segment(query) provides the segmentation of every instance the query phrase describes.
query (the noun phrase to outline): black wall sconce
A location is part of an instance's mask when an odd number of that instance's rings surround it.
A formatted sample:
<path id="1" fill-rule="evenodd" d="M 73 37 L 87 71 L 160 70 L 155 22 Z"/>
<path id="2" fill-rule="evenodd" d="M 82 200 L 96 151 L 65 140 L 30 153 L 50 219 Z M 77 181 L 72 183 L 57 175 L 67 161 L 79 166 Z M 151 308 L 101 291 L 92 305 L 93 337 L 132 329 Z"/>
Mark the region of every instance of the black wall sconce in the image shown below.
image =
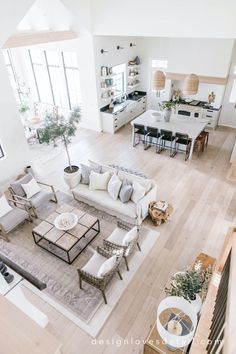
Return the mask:
<path id="1" fill-rule="evenodd" d="M 108 53 L 108 50 L 102 49 L 100 50 L 101 54 L 105 54 Z"/>
<path id="2" fill-rule="evenodd" d="M 124 47 L 118 45 L 117 47 L 117 51 L 118 50 L 124 49 Z"/>
<path id="3" fill-rule="evenodd" d="M 136 44 L 132 43 L 130 43 L 130 47 L 136 47 Z"/>

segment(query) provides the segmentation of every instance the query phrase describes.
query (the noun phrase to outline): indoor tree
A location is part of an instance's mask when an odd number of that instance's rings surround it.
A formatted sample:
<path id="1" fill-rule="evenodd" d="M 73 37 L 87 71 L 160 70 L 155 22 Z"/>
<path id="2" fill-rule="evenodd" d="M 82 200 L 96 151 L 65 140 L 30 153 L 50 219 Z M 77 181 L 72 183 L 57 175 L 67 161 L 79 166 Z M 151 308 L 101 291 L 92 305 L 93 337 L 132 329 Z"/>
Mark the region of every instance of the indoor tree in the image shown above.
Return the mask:
<path id="1" fill-rule="evenodd" d="M 77 172 L 78 168 L 77 166 L 72 165 L 68 147 L 68 145 L 71 141 L 71 137 L 75 135 L 77 129 L 77 125 L 80 121 L 81 115 L 79 107 L 75 107 L 72 111 L 69 118 L 67 119 L 62 115 L 55 116 L 52 114 L 48 114 L 45 119 L 45 127 L 39 130 L 40 142 L 48 144 L 52 142 L 56 147 L 58 140 L 62 142 L 65 148 L 68 160 L 68 166 L 63 170 L 67 173 L 72 173 Z"/>

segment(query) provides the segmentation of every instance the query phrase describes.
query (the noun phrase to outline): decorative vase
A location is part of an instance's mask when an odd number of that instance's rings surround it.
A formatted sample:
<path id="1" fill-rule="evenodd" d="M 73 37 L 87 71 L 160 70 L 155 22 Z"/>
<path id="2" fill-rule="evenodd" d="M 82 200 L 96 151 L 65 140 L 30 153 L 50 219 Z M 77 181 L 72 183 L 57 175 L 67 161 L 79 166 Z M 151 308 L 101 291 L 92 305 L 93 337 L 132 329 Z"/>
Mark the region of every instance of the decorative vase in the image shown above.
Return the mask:
<path id="1" fill-rule="evenodd" d="M 200 311 L 202 306 L 202 302 L 201 297 L 197 294 L 196 293 L 196 298 L 195 300 L 191 300 L 190 302 L 194 309 L 195 309 L 197 315 Z"/>
<path id="2" fill-rule="evenodd" d="M 35 176 L 35 174 L 32 167 L 30 166 L 26 166 L 25 171 L 26 173 L 31 174 L 34 178 Z"/>
<path id="3" fill-rule="evenodd" d="M 79 182 L 79 178 L 80 174 L 79 167 L 77 166 L 72 165 L 72 172 L 70 171 L 70 167 L 66 167 L 64 170 L 64 180 L 65 182 L 69 187 L 71 189 L 75 188 L 76 186 Z"/>
<path id="4" fill-rule="evenodd" d="M 169 109 L 165 109 L 164 112 L 164 118 L 165 122 L 169 122 L 170 120 L 171 115 L 172 111 L 172 110 L 170 107 Z"/>

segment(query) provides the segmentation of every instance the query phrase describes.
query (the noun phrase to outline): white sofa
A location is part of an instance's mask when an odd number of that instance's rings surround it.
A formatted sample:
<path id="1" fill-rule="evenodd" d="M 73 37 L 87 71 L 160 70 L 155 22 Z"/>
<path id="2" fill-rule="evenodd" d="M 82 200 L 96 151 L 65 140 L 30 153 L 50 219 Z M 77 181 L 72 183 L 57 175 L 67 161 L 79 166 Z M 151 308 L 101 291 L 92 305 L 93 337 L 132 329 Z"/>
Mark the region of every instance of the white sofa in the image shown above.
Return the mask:
<path id="1" fill-rule="evenodd" d="M 83 202 L 116 217 L 121 220 L 135 225 L 141 225 L 142 221 L 147 217 L 148 213 L 148 207 L 150 202 L 156 200 L 157 187 L 154 181 L 150 180 L 150 189 L 143 198 L 139 200 L 137 204 L 130 200 L 128 203 L 122 203 L 120 199 L 114 200 L 111 198 L 107 191 L 101 190 L 90 190 L 89 185 L 83 184 L 79 182 L 77 186 L 71 190 L 75 200 Z M 138 182 L 147 181 L 146 179 L 122 171 L 118 171 L 110 167 L 106 166 L 102 166 L 102 173 L 108 171 L 112 174 L 113 173 L 117 173 L 121 180 L 126 179 L 130 181 L 136 180 Z"/>

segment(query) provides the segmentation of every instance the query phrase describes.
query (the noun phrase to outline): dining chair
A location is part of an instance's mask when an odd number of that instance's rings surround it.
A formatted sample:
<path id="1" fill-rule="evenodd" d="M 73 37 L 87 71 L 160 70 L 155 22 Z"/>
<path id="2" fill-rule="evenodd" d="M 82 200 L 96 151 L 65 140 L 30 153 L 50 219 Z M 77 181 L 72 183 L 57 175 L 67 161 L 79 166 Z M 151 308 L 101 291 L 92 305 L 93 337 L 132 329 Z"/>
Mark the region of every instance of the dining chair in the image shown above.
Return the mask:
<path id="1" fill-rule="evenodd" d="M 144 125 L 136 124 L 134 124 L 133 129 L 133 147 L 134 147 L 140 143 L 141 140 L 144 144 L 146 132 L 145 127 Z M 138 142 L 136 142 L 136 137 L 138 137 Z"/>
<path id="2" fill-rule="evenodd" d="M 189 157 L 191 145 L 191 140 L 187 134 L 184 134 L 176 132 L 175 135 L 175 141 L 173 157 L 179 152 L 184 153 L 185 153 L 185 160 L 186 162 Z"/>
<path id="3" fill-rule="evenodd" d="M 168 130 L 161 129 L 160 132 L 160 146 L 158 151 L 156 152 L 160 154 L 161 152 L 162 151 L 166 149 L 170 150 L 170 157 L 173 157 L 173 144 L 175 140 L 175 136 L 173 135 L 172 131 L 168 131 Z M 169 146 L 165 144 L 168 143 L 169 143 Z"/>
<path id="4" fill-rule="evenodd" d="M 156 146 L 156 153 L 159 146 L 160 146 L 159 142 L 160 134 L 158 129 L 156 128 L 151 127 L 147 127 L 146 129 L 146 133 L 144 142 L 145 146 L 144 149 L 146 150 L 152 145 Z"/>

